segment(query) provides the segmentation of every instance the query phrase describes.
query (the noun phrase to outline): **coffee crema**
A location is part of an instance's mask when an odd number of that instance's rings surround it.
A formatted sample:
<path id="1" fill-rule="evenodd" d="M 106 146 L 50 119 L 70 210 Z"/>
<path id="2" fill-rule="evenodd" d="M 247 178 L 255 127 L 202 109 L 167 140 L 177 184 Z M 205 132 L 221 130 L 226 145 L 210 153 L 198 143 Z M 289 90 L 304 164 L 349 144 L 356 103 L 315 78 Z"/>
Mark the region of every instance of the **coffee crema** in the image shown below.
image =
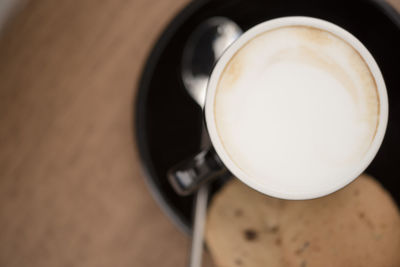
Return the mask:
<path id="1" fill-rule="evenodd" d="M 240 48 L 227 64 L 220 77 L 216 90 L 214 106 L 215 123 L 219 137 L 226 152 L 233 162 L 245 173 L 258 183 L 266 185 L 272 183 L 283 190 L 294 189 L 299 191 L 324 184 L 332 184 L 345 175 L 364 157 L 374 139 L 379 122 L 379 98 L 375 81 L 370 69 L 358 52 L 349 44 L 339 37 L 327 31 L 307 26 L 286 26 L 259 34 Z"/>

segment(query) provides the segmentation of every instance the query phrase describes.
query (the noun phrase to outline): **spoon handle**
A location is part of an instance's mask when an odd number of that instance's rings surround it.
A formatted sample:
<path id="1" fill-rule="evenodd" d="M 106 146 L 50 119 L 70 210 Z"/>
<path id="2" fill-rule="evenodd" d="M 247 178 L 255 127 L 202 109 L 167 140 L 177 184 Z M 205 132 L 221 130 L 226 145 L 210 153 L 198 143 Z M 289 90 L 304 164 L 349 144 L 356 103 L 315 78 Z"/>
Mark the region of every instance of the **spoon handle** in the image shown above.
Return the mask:
<path id="1" fill-rule="evenodd" d="M 203 242 L 206 217 L 209 189 L 207 184 L 201 186 L 196 194 L 195 207 L 195 212 L 192 242 L 190 255 L 189 262 L 189 267 L 201 267 L 202 263 L 203 251 Z"/>
<path id="2" fill-rule="evenodd" d="M 204 233 L 206 220 L 208 199 L 209 195 L 209 185 L 206 183 L 199 188 L 196 194 L 194 205 L 194 216 L 193 231 L 190 255 L 189 258 L 189 267 L 202 267 Z M 200 144 L 202 149 L 206 148 L 210 146 L 210 141 L 206 131 L 206 127 L 204 121 L 202 122 L 201 139 Z"/>

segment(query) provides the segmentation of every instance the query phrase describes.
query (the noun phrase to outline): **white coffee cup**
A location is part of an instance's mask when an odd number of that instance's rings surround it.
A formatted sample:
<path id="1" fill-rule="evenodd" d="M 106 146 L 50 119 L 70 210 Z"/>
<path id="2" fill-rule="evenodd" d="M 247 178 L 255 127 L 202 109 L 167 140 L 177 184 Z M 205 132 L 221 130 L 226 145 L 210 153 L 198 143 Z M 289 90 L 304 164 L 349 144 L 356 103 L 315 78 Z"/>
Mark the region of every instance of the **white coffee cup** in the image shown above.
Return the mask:
<path id="1" fill-rule="evenodd" d="M 342 28 L 329 22 L 319 19 L 307 17 L 284 17 L 264 22 L 255 26 L 246 32 L 228 48 L 219 60 L 213 70 L 208 84 L 205 108 L 205 119 L 209 135 L 215 152 L 203 152 L 198 155 L 191 164 L 187 163 L 178 168 L 178 175 L 170 175 L 171 181 L 179 191 L 188 184 L 192 183 L 193 175 L 198 176 L 195 183 L 198 184 L 200 180 L 205 180 L 219 172 L 215 165 L 209 166 L 210 159 L 218 162 L 244 183 L 254 189 L 267 195 L 285 199 L 309 199 L 323 196 L 331 193 L 347 185 L 359 176 L 368 166 L 376 155 L 382 143 L 387 125 L 388 115 L 388 104 L 386 88 L 382 75 L 378 66 L 371 54 L 362 43 L 351 34 Z M 290 186 L 280 182 L 276 182 L 272 179 L 266 183 L 261 183 L 255 179 L 239 166 L 228 152 L 218 131 L 215 113 L 215 103 L 218 84 L 222 76 L 227 65 L 236 54 L 242 48 L 251 40 L 263 33 L 284 27 L 289 27 L 292 26 L 304 26 L 319 29 L 331 33 L 343 40 L 358 52 L 368 67 L 375 81 L 378 100 L 378 121 L 374 137 L 367 150 L 345 173 L 328 182 L 322 183 L 317 183 L 311 186 L 303 187 Z M 267 166 L 268 161 L 264 162 Z M 289 168 L 292 166 L 285 166 Z"/>

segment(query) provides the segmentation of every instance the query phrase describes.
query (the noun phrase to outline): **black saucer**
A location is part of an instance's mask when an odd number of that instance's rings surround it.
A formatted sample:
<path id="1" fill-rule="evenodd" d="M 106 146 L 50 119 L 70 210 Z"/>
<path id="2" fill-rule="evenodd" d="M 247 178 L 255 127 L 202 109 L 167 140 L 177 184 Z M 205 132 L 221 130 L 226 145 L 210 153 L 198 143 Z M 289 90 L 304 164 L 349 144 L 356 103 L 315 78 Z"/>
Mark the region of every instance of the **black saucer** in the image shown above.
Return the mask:
<path id="1" fill-rule="evenodd" d="M 143 72 L 136 103 L 136 138 L 146 178 L 153 195 L 164 210 L 183 231 L 191 233 L 192 197 L 182 197 L 175 194 L 166 179 L 166 172 L 174 164 L 198 152 L 200 143 L 201 110 L 185 91 L 181 80 L 180 65 L 182 50 L 189 35 L 198 24 L 211 16 L 225 16 L 233 20 L 245 30 L 261 22 L 278 17 L 298 15 L 321 18 L 339 25 L 352 33 L 363 42 L 376 59 L 385 79 L 389 96 L 389 122 L 386 137 L 379 153 L 367 171 L 378 178 L 400 205 L 400 178 L 398 174 L 400 169 L 400 15 L 385 2 L 373 0 L 354 0 L 350 1 L 328 0 L 309 0 L 305 1 L 291 0 L 200 0 L 192 2 L 176 16 L 174 20 L 169 24 L 153 48 Z"/>

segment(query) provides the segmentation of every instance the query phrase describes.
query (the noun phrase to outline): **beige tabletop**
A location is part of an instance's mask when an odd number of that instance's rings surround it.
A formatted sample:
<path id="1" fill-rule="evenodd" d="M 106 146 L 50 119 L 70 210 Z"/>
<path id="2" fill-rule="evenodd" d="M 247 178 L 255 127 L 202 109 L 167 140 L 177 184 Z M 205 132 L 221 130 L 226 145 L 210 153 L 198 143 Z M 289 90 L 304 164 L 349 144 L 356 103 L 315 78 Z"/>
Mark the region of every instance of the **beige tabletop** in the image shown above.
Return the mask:
<path id="1" fill-rule="evenodd" d="M 142 66 L 153 43 L 165 25 L 189 0 L 71 0 L 65 1 L 42 0 L 30 2 L 8 23 L 0 38 L 0 266 L 12 267 L 17 266 L 43 267 L 64 266 L 151 266 L 176 267 L 185 266 L 189 239 L 178 230 L 161 211 L 148 192 L 140 171 L 132 127 L 135 87 Z M 400 9 L 400 0 L 390 0 L 396 7 Z"/>

